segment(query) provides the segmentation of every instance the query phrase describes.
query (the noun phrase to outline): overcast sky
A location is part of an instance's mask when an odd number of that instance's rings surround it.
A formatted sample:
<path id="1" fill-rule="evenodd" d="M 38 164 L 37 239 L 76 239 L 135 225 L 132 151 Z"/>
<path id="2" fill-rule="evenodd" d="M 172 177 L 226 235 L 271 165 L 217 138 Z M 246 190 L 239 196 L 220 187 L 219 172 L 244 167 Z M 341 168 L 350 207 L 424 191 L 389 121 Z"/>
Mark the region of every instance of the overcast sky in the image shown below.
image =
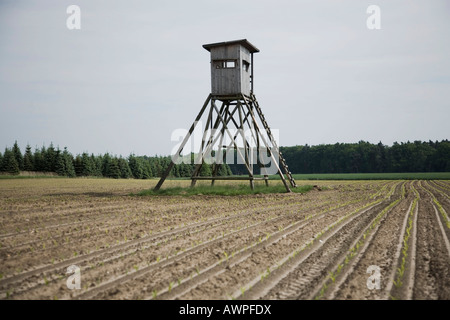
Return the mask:
<path id="1" fill-rule="evenodd" d="M 38 1 L 0 0 L 0 148 L 9 147 L 17 140 L 23 152 L 28 142 L 32 147 L 53 144 L 77 154 L 85 151 L 96 154 L 109 152 L 118 155 L 168 155 L 176 143 L 169 139 L 176 128 L 189 128 L 210 91 L 210 57 L 202 44 L 246 38 L 261 51 L 255 54 L 255 94 L 270 126 L 280 130 L 280 144 L 284 146 L 365 141 L 390 145 L 395 142 L 450 139 L 450 1 L 311 0 L 307 1 L 264 0 L 114 1 L 83 0 Z M 69 30 L 66 26 L 67 6 L 77 4 L 81 10 L 81 30 Z M 381 30 L 369 30 L 365 22 L 370 15 L 365 11 L 373 3 L 381 8 Z"/>

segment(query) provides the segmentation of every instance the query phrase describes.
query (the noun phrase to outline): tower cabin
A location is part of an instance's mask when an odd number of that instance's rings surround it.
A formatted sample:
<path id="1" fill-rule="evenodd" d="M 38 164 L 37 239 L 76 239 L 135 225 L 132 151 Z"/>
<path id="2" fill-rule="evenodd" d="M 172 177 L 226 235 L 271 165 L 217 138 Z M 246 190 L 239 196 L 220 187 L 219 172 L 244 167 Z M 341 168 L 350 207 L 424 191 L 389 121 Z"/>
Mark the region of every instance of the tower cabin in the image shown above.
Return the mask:
<path id="1" fill-rule="evenodd" d="M 245 39 L 203 45 L 204 48 L 211 53 L 211 91 L 212 95 L 221 96 L 233 96 L 241 94 L 248 96 L 253 92 L 253 85 L 254 81 L 253 70 L 253 54 L 260 51 Z"/>

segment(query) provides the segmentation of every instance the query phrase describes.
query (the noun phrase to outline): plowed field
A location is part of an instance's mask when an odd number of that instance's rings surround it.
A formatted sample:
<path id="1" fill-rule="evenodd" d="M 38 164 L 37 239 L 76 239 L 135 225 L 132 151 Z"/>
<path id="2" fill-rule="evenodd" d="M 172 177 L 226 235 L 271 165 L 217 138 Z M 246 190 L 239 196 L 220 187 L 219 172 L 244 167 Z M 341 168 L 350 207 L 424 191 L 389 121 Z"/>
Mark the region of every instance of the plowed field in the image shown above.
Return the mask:
<path id="1" fill-rule="evenodd" d="M 156 181 L 92 179 L 26 179 L 0 181 L 0 299 L 450 299 L 450 183 L 446 181 L 320 181 L 319 187 L 305 194 L 283 194 L 228 196 L 133 196 L 129 194 L 153 187 Z M 80 289 L 68 289 L 69 266 L 76 266 L 80 272 Z"/>

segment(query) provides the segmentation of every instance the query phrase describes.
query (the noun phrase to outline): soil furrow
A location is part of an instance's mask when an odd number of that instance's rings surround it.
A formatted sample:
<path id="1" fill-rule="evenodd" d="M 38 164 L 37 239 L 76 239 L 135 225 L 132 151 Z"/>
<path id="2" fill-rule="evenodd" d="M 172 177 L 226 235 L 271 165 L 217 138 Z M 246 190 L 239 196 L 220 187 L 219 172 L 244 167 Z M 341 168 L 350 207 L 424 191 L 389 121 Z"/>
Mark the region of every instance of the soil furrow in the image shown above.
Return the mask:
<path id="1" fill-rule="evenodd" d="M 280 268 L 276 269 L 270 273 L 270 277 L 252 287 L 249 292 L 246 292 L 243 298 L 248 299 L 295 299 L 306 293 L 306 289 L 317 282 L 319 277 L 326 275 L 326 260 L 329 264 L 340 251 L 339 241 L 343 244 L 346 240 L 350 241 L 350 236 L 343 240 L 342 235 L 347 234 L 353 230 L 354 231 L 363 224 L 367 219 L 371 220 L 376 213 L 378 205 L 359 211 L 357 215 L 353 215 L 328 233 L 325 233 L 309 250 L 305 250 Z"/>
<path id="2" fill-rule="evenodd" d="M 329 287 L 325 294 L 323 299 L 381 299 L 381 294 L 380 289 L 386 286 L 386 281 L 385 276 L 392 267 L 395 247 L 391 245 L 397 240 L 395 236 L 400 229 L 404 214 L 411 205 L 410 201 L 407 197 L 397 205 L 384 214 L 376 225 L 371 226 L 372 230 L 367 230 L 364 235 L 368 234 L 367 238 L 361 237 L 354 242 L 363 242 L 361 250 L 357 252 L 355 257 L 349 259 L 352 254 L 348 255 L 344 260 L 339 262 L 338 267 L 332 271 L 335 278 L 333 281 L 328 280 L 323 283 L 321 289 L 327 283 Z M 375 268 L 380 275 L 380 281 L 375 288 L 369 288 L 367 282 L 370 274 L 367 272 Z M 320 293 L 316 291 L 315 297 Z M 346 262 L 348 258 L 349 263 Z"/>
<path id="3" fill-rule="evenodd" d="M 256 260 L 255 254 L 257 254 L 259 250 L 267 250 L 270 246 L 272 252 L 280 253 L 283 246 L 279 249 L 271 247 L 277 244 L 283 239 L 289 238 L 291 242 L 298 242 L 293 234 L 298 232 L 305 233 L 303 228 L 312 223 L 317 224 L 318 221 L 324 220 L 328 221 L 333 219 L 333 217 L 340 216 L 340 214 L 333 215 L 333 212 L 324 212 L 306 221 L 301 220 L 294 223 L 284 230 L 274 234 L 253 246 L 247 250 L 240 251 L 237 255 L 228 259 L 225 264 L 226 268 L 222 267 L 220 263 L 215 264 L 209 267 L 203 272 L 189 281 L 185 281 L 182 286 L 177 286 L 169 292 L 165 290 L 158 295 L 158 298 L 163 299 L 176 299 L 186 294 L 191 290 L 199 286 L 207 280 L 212 280 L 212 276 L 217 276 L 226 271 L 234 268 L 239 264 L 245 261 L 251 256 L 253 260 Z"/>
<path id="4" fill-rule="evenodd" d="M 417 250 L 416 269 L 413 293 L 413 299 L 418 300 L 426 300 L 433 299 L 446 300 L 450 299 L 450 256 L 449 256 L 443 240 L 443 235 L 439 228 L 432 202 L 431 196 L 421 184 L 418 190 L 420 194 L 421 201 L 421 205 L 419 209 L 417 223 Z"/>

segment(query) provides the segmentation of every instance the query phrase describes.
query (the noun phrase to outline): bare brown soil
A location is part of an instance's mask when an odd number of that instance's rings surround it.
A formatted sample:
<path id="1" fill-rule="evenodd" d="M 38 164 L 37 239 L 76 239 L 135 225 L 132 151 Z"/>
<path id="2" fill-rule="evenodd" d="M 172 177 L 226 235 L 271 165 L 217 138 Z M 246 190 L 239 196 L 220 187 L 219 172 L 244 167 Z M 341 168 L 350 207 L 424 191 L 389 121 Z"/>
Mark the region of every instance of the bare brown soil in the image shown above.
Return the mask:
<path id="1" fill-rule="evenodd" d="M 90 179 L 29 179 L 23 180 L 0 180 L 0 299 L 450 299 L 450 225 L 447 220 L 450 209 L 450 184 L 446 181 L 367 181 L 317 182 L 317 187 L 305 194 L 285 194 L 230 196 L 160 196 L 138 197 L 129 194 L 153 186 L 157 181 Z M 81 271 L 81 290 L 67 288 L 68 266 L 77 265 Z M 369 266 L 378 266 L 380 273 L 380 289 L 369 289 Z M 168 182 L 181 185 L 186 182 Z"/>

